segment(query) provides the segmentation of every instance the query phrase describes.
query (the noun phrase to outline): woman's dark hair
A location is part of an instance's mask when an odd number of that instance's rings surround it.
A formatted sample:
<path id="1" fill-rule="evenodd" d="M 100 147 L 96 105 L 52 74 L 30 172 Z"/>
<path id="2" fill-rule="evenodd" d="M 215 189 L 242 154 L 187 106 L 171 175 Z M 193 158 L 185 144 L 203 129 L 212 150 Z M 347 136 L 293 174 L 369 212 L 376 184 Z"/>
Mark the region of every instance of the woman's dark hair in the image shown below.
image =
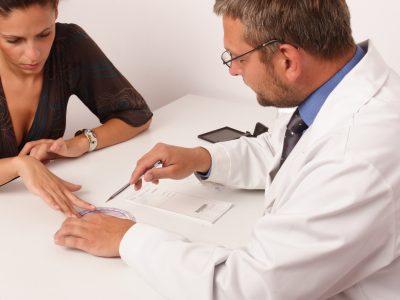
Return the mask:
<path id="1" fill-rule="evenodd" d="M 6 16 L 10 13 L 15 9 L 23 9 L 36 4 L 43 6 L 49 5 L 49 4 L 56 8 L 58 3 L 58 0 L 0 0 L 0 15 L 5 16 Z"/>

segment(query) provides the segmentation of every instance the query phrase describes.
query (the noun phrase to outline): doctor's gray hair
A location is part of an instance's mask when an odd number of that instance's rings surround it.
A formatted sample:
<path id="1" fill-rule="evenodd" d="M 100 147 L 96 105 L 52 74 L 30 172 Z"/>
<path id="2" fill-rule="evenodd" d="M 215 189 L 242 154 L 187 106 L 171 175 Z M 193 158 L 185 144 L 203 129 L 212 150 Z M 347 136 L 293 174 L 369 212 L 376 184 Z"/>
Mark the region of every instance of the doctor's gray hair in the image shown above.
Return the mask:
<path id="1" fill-rule="evenodd" d="M 0 15 L 4 17 L 8 16 L 13 10 L 18 9 L 25 9 L 33 5 L 37 4 L 42 6 L 51 5 L 56 9 L 58 4 L 58 0 L 0 0 Z"/>
<path id="2" fill-rule="evenodd" d="M 329 59 L 338 57 L 356 45 L 352 36 L 349 10 L 345 0 L 216 0 L 214 6 L 214 11 L 216 14 L 240 20 L 244 26 L 245 33 L 244 40 L 254 47 L 271 39 L 278 39 L 302 48 L 308 52 L 319 57 Z M 263 53 L 267 54 L 269 48 L 265 46 Z"/>

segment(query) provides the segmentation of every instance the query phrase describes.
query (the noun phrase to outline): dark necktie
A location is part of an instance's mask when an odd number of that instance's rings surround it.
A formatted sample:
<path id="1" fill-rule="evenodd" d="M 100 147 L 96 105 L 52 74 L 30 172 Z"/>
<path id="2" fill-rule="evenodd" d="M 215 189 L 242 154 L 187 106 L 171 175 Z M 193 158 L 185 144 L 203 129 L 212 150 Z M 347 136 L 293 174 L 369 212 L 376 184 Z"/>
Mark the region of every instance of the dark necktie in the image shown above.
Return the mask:
<path id="1" fill-rule="evenodd" d="M 303 133 L 308 127 L 308 126 L 302 119 L 299 113 L 299 109 L 296 109 L 287 125 L 284 141 L 283 149 L 279 168 L 280 168 L 301 137 Z"/>

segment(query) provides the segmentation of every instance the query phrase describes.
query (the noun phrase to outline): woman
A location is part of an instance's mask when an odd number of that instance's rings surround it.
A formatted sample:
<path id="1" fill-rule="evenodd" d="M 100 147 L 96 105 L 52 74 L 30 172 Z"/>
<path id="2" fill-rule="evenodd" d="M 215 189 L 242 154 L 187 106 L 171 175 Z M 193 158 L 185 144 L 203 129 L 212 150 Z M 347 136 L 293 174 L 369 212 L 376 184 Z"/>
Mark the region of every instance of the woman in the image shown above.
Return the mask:
<path id="1" fill-rule="evenodd" d="M 115 68 L 89 36 L 78 25 L 56 23 L 58 4 L 58 0 L 0 0 L 0 185 L 20 175 L 29 190 L 38 195 L 54 208 L 68 215 L 77 215 L 74 206 L 86 209 L 95 208 L 72 194 L 80 187 L 64 181 L 53 174 L 41 163 L 59 157 L 78 157 L 88 152 L 105 147 L 130 139 L 149 127 L 152 114 L 142 97 Z M 77 95 L 84 103 L 100 120 L 102 125 L 91 130 L 87 129 L 78 132 L 75 137 L 67 140 L 62 139 L 65 128 L 66 111 L 68 99 L 73 94 Z"/>

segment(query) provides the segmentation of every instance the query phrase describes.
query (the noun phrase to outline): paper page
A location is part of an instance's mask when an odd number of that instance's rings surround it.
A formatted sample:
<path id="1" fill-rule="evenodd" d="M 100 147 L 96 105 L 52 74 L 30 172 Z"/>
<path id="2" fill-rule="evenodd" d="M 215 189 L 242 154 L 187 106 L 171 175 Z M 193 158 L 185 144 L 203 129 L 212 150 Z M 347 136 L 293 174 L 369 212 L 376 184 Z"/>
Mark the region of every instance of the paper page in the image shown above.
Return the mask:
<path id="1" fill-rule="evenodd" d="M 138 191 L 133 191 L 125 197 L 126 200 L 133 204 L 150 207 L 174 213 L 192 218 L 212 224 L 217 220 L 232 207 L 232 203 L 224 201 L 214 201 L 205 198 L 163 188 L 162 187 L 148 184 Z"/>

